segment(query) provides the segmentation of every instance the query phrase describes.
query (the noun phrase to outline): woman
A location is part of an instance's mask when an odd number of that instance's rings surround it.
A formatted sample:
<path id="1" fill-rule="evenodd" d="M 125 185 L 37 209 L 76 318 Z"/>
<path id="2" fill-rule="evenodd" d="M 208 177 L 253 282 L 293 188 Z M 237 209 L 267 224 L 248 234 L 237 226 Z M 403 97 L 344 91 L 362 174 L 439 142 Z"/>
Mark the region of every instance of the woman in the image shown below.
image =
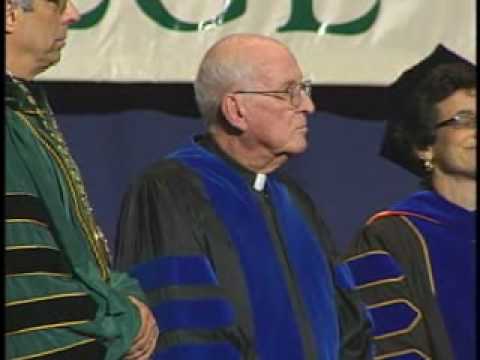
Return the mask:
<path id="1" fill-rule="evenodd" d="M 371 314 L 374 326 L 375 359 L 475 359 L 475 284 L 476 158 L 476 68 L 440 46 L 431 56 L 402 75 L 392 89 L 397 112 L 388 125 L 382 155 L 420 176 L 424 189 L 395 204 L 385 211 L 379 212 L 369 219 L 352 244 L 346 257 L 346 262 L 354 275 L 357 291 L 364 301 Z"/>

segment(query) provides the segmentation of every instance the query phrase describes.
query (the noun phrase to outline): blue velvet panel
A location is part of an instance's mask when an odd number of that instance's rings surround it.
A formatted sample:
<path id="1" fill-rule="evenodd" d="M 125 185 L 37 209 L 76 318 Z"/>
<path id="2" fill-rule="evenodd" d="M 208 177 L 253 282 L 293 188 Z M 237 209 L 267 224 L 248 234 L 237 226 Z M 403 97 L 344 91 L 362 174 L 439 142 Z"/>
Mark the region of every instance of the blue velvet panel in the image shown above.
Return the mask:
<path id="1" fill-rule="evenodd" d="M 216 213 L 225 225 L 238 252 L 249 290 L 249 296 L 254 314 L 256 350 L 262 360 L 300 359 L 305 356 L 299 331 L 286 285 L 282 268 L 278 260 L 267 225 L 259 205 L 246 181 L 223 160 L 195 144 L 178 151 L 171 156 L 193 169 L 202 179 Z M 306 223 L 284 185 L 276 181 L 274 176 L 270 175 L 267 181 L 267 189 L 271 195 L 271 199 L 280 226 L 281 238 L 284 242 L 294 275 L 298 282 L 301 298 L 305 306 L 316 343 L 317 355 L 316 360 L 334 360 L 338 359 L 339 337 L 338 322 L 334 300 L 331 272 L 321 248 L 319 240 Z"/>
<path id="2" fill-rule="evenodd" d="M 226 343 L 217 343 L 213 344 L 188 344 L 171 347 L 161 351 L 156 352 L 152 357 L 152 360 L 241 360 L 241 355 L 237 349 L 230 344 Z"/>
<path id="3" fill-rule="evenodd" d="M 163 331 L 185 329 L 209 329 L 211 330 L 223 327 L 227 327 L 233 325 L 235 320 L 235 315 L 234 310 L 228 302 L 220 299 L 206 299 L 204 300 L 185 300 L 165 301 L 153 307 L 153 313 L 158 322 L 160 330 Z"/>
<path id="4" fill-rule="evenodd" d="M 373 319 L 374 327 L 373 336 L 381 336 L 399 331 L 404 331 L 409 328 L 420 314 L 412 307 L 408 303 L 402 302 L 398 302 L 396 303 L 388 304 L 377 307 L 369 307 L 370 313 Z"/>
<path id="5" fill-rule="evenodd" d="M 208 285 L 217 284 L 216 276 L 208 259 L 202 256 L 163 256 L 136 266 L 130 271 L 131 275 L 138 279 L 144 291 L 176 285 Z"/>
<path id="6" fill-rule="evenodd" d="M 306 308 L 316 342 L 319 359 L 338 359 L 339 349 L 339 329 L 333 285 L 333 274 L 324 253 L 320 242 L 310 227 L 306 225 L 301 213 L 297 208 L 285 185 L 275 180 L 272 175 L 267 181 L 272 203 L 277 213 L 278 221 L 289 259 L 292 265 Z"/>
<path id="7" fill-rule="evenodd" d="M 249 298 L 252 307 L 255 327 L 255 339 L 256 351 L 262 359 L 268 360 L 304 358 L 301 339 L 299 334 L 282 271 L 269 234 L 268 229 L 259 205 L 253 197 L 243 178 L 216 157 L 199 146 L 194 145 L 183 149 L 173 154 L 173 158 L 178 159 L 198 173 L 204 183 L 217 215 L 226 226 L 240 259 L 249 291 Z"/>
<path id="8" fill-rule="evenodd" d="M 391 210 L 413 212 L 434 219 L 434 221 L 429 221 L 413 216 L 409 216 L 410 221 L 415 225 L 424 238 L 428 249 L 436 294 L 456 359 L 476 359 L 477 338 L 476 333 L 476 287 L 476 241 L 477 237 L 476 226 L 476 211 L 470 211 L 448 201 L 435 192 L 431 191 L 422 191 L 411 195 L 409 198 L 394 205 Z"/>
<path id="9" fill-rule="evenodd" d="M 349 264 L 344 263 L 343 264 L 339 264 L 335 266 L 335 279 L 336 283 L 339 287 L 344 289 L 349 290 L 353 289 L 355 287 L 355 283 L 353 275 L 348 265 Z"/>
<path id="10" fill-rule="evenodd" d="M 353 275 L 356 287 L 360 287 L 375 282 L 385 280 L 392 280 L 404 275 L 395 259 L 388 254 L 378 253 L 372 253 L 356 259 L 347 261 L 347 263 Z"/>
<path id="11" fill-rule="evenodd" d="M 412 351 L 412 352 L 407 353 L 399 355 L 390 356 L 384 359 L 387 360 L 426 360 L 427 358 L 420 355 L 419 354 Z"/>

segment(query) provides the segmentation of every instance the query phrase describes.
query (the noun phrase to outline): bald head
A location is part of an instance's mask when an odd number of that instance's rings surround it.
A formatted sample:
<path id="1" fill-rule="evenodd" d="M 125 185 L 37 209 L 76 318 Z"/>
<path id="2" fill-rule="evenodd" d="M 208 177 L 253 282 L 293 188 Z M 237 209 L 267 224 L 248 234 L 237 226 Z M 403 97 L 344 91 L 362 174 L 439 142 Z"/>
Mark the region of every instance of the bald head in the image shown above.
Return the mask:
<path id="1" fill-rule="evenodd" d="M 267 48 L 273 48 L 290 53 L 287 47 L 282 43 L 272 38 L 256 34 L 233 34 L 221 39 L 210 48 L 205 55 L 202 63 L 213 61 L 225 63 L 231 63 L 237 65 L 257 63 L 262 59 L 264 50 Z"/>
<path id="2" fill-rule="evenodd" d="M 263 78 L 268 76 L 268 66 L 277 56 L 286 54 L 294 60 L 293 56 L 285 45 L 274 39 L 265 36 L 254 34 L 233 34 L 218 41 L 207 51 L 200 65 L 194 85 L 196 98 L 201 113 L 209 126 L 215 124 L 221 117 L 219 113 L 220 103 L 225 93 L 243 88 L 254 89 L 257 83 L 261 82 Z"/>

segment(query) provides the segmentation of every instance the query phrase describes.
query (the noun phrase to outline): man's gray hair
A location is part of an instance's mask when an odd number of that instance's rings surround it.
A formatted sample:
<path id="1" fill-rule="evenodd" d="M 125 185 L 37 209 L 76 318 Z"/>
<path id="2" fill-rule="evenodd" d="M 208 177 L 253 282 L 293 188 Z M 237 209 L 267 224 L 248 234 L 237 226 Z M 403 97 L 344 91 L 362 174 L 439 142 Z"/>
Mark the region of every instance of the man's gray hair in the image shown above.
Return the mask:
<path id="1" fill-rule="evenodd" d="M 15 6 L 20 6 L 23 10 L 28 11 L 32 11 L 33 9 L 33 0 L 10 0 L 12 5 Z"/>
<path id="2" fill-rule="evenodd" d="M 219 123 L 223 118 L 220 107 L 224 95 L 230 91 L 235 90 L 239 90 L 238 87 L 247 86 L 253 82 L 253 73 L 251 66 L 232 57 L 228 56 L 220 56 L 216 54 L 207 54 L 200 65 L 194 84 L 196 101 L 202 116 L 209 128 Z"/>

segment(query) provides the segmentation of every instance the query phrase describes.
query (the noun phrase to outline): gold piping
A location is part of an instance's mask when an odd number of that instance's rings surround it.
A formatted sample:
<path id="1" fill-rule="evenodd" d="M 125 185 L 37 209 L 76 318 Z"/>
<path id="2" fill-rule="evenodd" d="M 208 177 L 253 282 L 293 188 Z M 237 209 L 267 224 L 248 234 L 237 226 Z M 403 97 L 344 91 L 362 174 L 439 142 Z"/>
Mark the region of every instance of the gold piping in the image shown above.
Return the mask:
<path id="1" fill-rule="evenodd" d="M 391 278 L 379 280 L 371 282 L 366 283 L 358 286 L 356 286 L 353 288 L 358 290 L 383 284 L 390 283 L 400 282 L 404 280 L 406 276 L 402 275 L 400 276 L 395 278 Z"/>
<path id="2" fill-rule="evenodd" d="M 83 324 L 91 321 L 89 320 L 80 320 L 78 321 L 74 321 L 58 323 L 45 325 L 38 326 L 27 328 L 22 329 L 6 333 L 5 335 L 8 336 L 24 333 L 33 331 L 44 330 L 61 327 L 64 327 L 68 325 L 76 325 Z"/>
<path id="3" fill-rule="evenodd" d="M 49 245 L 13 245 L 11 246 L 7 246 L 6 245 L 5 250 L 9 251 L 16 250 L 35 249 L 48 249 L 52 250 L 59 251 L 61 250 L 57 248 Z"/>
<path id="4" fill-rule="evenodd" d="M 355 260 L 375 254 L 390 255 L 390 253 L 386 251 L 382 250 L 371 250 L 348 258 L 344 261 L 347 262 L 349 262 Z"/>
<path id="5" fill-rule="evenodd" d="M 15 219 L 5 219 L 6 223 L 30 223 L 48 228 L 48 225 L 45 223 L 41 222 L 37 220 L 31 219 L 27 219 L 17 218 Z"/>
<path id="6" fill-rule="evenodd" d="M 435 295 L 436 293 L 435 282 L 434 283 L 433 271 L 429 254 L 428 248 L 426 244 L 426 241 L 422 234 L 421 234 L 417 228 L 409 219 L 404 216 L 400 216 L 400 218 L 406 222 L 406 223 L 411 229 L 415 234 L 421 246 L 427 267 L 428 278 L 429 278 L 431 289 L 433 294 Z"/>
<path id="7" fill-rule="evenodd" d="M 424 359 L 426 360 L 430 360 L 432 359 L 419 350 L 415 349 L 405 349 L 407 350 L 403 350 L 385 354 L 379 356 L 375 356 L 373 360 L 382 360 L 390 358 L 397 356 L 413 353 L 414 353 L 420 356 Z"/>
<path id="8" fill-rule="evenodd" d="M 97 339 L 88 339 L 77 342 L 63 347 L 57 348 L 39 353 L 20 357 L 17 357 L 11 360 L 27 360 L 37 358 L 42 356 L 51 354 L 55 353 L 69 349 L 89 343 L 93 342 Z"/>
<path id="9" fill-rule="evenodd" d="M 76 198 L 73 194 L 75 194 L 75 187 L 72 183 L 67 169 L 58 155 L 51 147 L 47 140 L 42 137 L 39 130 L 35 129 L 30 123 L 28 119 L 20 112 L 17 113 L 30 129 L 35 137 L 42 143 L 55 160 L 56 162 L 63 172 L 66 181 L 72 195 L 71 197 L 73 201 L 75 211 L 92 249 L 100 269 L 101 275 L 103 279 L 108 279 L 109 275 L 107 258 L 106 254 L 106 250 L 103 250 L 104 254 L 100 255 L 99 245 L 95 235 L 96 232 L 89 223 L 83 216 Z"/>
<path id="10" fill-rule="evenodd" d="M 23 192 L 6 192 L 5 195 L 7 196 L 24 195 L 31 196 L 37 198 L 39 197 L 31 193 Z"/>
<path id="11" fill-rule="evenodd" d="M 34 302 L 47 300 L 61 298 L 69 297 L 73 297 L 86 296 L 87 294 L 88 293 L 81 292 L 77 292 L 75 293 L 71 293 L 57 294 L 53 295 L 34 298 L 33 298 L 22 300 L 13 301 L 5 304 L 6 307 L 21 304 Z"/>
<path id="12" fill-rule="evenodd" d="M 71 278 L 74 276 L 70 273 L 61 273 L 41 272 L 31 272 L 29 273 L 24 273 L 8 274 L 7 273 L 6 278 L 12 277 L 31 276 L 46 276 L 63 277 L 67 277 Z"/>
<path id="13" fill-rule="evenodd" d="M 358 290 L 378 285 L 388 283 L 399 282 L 405 280 L 405 275 L 401 275 L 396 277 L 392 278 L 383 279 L 371 282 L 368 282 L 362 285 L 356 286 L 353 288 Z M 388 252 L 383 250 L 372 250 L 356 255 L 352 256 L 346 259 L 345 262 L 355 261 L 356 260 L 372 255 L 378 254 L 391 256 L 392 255 Z"/>
<path id="14" fill-rule="evenodd" d="M 402 303 L 406 304 L 415 311 L 417 315 L 415 317 L 413 321 L 407 327 L 403 329 L 390 332 L 382 335 L 374 336 L 373 337 L 374 340 L 378 340 L 387 338 L 399 335 L 405 334 L 413 330 L 413 329 L 418 323 L 422 318 L 422 314 L 420 310 L 414 305 L 409 301 L 405 299 L 396 299 L 383 302 L 370 305 L 367 306 L 367 309 L 372 309 L 398 303 Z"/>

